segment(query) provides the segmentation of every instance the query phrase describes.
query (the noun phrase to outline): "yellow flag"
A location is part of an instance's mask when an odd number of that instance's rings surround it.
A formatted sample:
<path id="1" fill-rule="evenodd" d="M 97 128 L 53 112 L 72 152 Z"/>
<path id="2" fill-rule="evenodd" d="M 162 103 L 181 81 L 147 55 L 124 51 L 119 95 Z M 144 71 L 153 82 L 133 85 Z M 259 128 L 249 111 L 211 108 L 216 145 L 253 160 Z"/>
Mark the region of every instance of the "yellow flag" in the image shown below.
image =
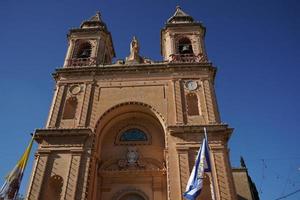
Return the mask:
<path id="1" fill-rule="evenodd" d="M 6 178 L 6 180 L 0 190 L 0 199 L 6 199 L 10 200 L 11 199 L 13 200 L 17 196 L 20 186 L 24 171 L 29 157 L 32 146 L 34 139 L 34 135 L 33 135 L 29 144 L 22 156 L 14 168 Z"/>

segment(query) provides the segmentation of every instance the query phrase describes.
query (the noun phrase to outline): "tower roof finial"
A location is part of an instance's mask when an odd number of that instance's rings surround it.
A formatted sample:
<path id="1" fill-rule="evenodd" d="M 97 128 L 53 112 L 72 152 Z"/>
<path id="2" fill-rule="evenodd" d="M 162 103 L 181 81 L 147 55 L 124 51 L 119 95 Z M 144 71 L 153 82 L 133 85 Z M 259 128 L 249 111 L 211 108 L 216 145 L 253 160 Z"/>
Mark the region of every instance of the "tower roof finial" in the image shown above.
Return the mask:
<path id="1" fill-rule="evenodd" d="M 81 28 L 94 27 L 104 27 L 102 28 L 106 29 L 106 25 L 101 18 L 101 14 L 100 11 L 96 11 L 96 14 L 89 19 L 90 20 L 85 21 L 81 24 Z"/>
<path id="2" fill-rule="evenodd" d="M 246 168 L 246 165 L 243 157 L 241 155 L 240 158 L 240 163 L 241 167 Z"/>
<path id="3" fill-rule="evenodd" d="M 183 11 L 179 5 L 177 5 L 176 8 L 176 10 L 172 17 L 168 19 L 167 23 L 190 23 L 194 22 L 194 19 L 189 15 Z"/>
<path id="4" fill-rule="evenodd" d="M 89 21 L 97 21 L 102 22 L 101 15 L 100 11 L 98 11 L 97 10 L 96 15 L 92 16 Z"/>

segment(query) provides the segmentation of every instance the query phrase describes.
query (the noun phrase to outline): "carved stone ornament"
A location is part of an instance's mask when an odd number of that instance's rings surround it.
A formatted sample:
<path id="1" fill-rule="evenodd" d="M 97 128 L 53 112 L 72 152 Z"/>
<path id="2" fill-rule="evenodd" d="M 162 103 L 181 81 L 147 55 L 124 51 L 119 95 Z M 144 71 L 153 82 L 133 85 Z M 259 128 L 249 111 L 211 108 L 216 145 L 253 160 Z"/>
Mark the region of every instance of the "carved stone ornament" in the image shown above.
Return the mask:
<path id="1" fill-rule="evenodd" d="M 73 85 L 69 88 L 69 92 L 73 95 L 76 95 L 80 93 L 82 89 L 80 85 Z"/>
<path id="2" fill-rule="evenodd" d="M 187 81 L 185 85 L 186 85 L 186 86 L 189 91 L 193 91 L 197 89 L 198 87 L 198 83 L 196 81 L 190 80 L 188 81 Z"/>
<path id="3" fill-rule="evenodd" d="M 136 164 L 139 157 L 139 153 L 138 155 L 137 148 L 135 147 L 128 147 L 127 157 L 127 161 L 129 165 L 134 165 Z"/>
<path id="4" fill-rule="evenodd" d="M 126 157 L 128 159 L 121 159 L 118 161 L 118 165 L 120 169 L 130 169 L 141 168 L 145 168 L 145 163 L 141 160 L 138 152 L 137 147 L 135 147 L 131 146 L 127 148 L 127 152 Z"/>

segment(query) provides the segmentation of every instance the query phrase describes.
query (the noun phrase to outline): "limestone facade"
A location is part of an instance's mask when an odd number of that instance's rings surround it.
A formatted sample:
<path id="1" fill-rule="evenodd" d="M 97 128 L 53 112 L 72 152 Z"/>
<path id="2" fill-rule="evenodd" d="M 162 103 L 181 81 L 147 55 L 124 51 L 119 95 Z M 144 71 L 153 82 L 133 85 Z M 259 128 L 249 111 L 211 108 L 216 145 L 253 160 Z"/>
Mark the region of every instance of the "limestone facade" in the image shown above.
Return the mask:
<path id="1" fill-rule="evenodd" d="M 208 60 L 204 45 L 205 27 L 186 14 L 178 7 L 161 32 L 161 45 L 163 61 L 155 62 L 137 56 L 130 56 L 129 62 L 119 60 L 113 64 L 112 59 L 115 55 L 111 36 L 99 13 L 82 24 L 80 28 L 70 30 L 68 37 L 69 45 L 64 66 L 53 73 L 56 84 L 55 92 L 46 127 L 36 130 L 36 140 L 39 145 L 36 155 L 35 163 L 26 199 L 35 200 L 51 199 L 126 200 L 181 200 L 199 147 L 204 136 L 203 127 L 207 128 L 209 145 L 211 150 L 212 172 L 205 177 L 203 190 L 199 199 L 236 200 L 237 196 L 229 159 L 228 141 L 233 129 L 221 122 L 214 87 L 216 69 Z M 132 49 L 132 55 L 138 54 Z"/>

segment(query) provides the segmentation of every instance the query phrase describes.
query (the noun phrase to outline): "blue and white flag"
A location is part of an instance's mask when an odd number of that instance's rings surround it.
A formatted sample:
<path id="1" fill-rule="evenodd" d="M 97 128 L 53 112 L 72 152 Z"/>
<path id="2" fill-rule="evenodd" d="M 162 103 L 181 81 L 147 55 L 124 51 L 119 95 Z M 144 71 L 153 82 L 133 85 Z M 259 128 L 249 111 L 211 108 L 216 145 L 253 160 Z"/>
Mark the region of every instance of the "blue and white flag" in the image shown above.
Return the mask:
<path id="1" fill-rule="evenodd" d="M 203 140 L 202 145 L 199 150 L 197 156 L 194 166 L 187 184 L 186 190 L 183 195 L 186 199 L 191 200 L 196 200 L 196 198 L 200 195 L 203 185 L 203 180 L 205 172 L 211 172 L 210 158 L 209 153 L 209 149 L 207 141 L 207 140 L 206 136 Z"/>

